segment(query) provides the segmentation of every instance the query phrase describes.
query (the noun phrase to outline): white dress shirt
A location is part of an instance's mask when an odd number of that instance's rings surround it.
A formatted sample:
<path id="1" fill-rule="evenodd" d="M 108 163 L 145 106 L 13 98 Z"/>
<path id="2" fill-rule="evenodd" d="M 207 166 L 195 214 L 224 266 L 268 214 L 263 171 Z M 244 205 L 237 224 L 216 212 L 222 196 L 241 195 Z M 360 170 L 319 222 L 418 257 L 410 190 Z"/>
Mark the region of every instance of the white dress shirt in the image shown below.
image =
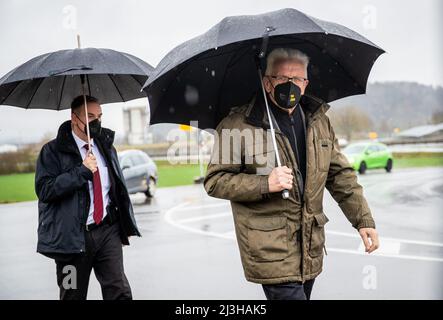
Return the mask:
<path id="1" fill-rule="evenodd" d="M 93 139 L 91 139 L 91 146 L 92 152 L 96 158 L 100 177 L 102 193 L 103 201 L 103 220 L 107 214 L 106 208 L 109 202 L 110 181 L 109 176 L 108 169 L 105 161 L 97 146 L 94 143 Z M 90 201 L 90 205 L 89 212 L 86 225 L 94 223 L 93 214 L 94 208 L 94 204 L 93 185 L 92 181 L 88 181 L 89 189 Z M 72 134 L 79 150 L 82 159 L 85 159 L 87 151 L 84 145 L 88 143 L 80 139 L 72 130 Z"/>

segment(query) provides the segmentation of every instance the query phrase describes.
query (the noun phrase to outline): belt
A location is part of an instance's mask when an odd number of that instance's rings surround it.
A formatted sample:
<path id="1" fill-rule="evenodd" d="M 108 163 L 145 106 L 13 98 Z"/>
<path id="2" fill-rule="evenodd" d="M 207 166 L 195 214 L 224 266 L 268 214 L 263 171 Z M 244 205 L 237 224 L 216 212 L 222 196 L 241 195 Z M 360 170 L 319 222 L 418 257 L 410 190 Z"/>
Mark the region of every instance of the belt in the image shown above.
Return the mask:
<path id="1" fill-rule="evenodd" d="M 100 227 L 104 225 L 111 225 L 118 221 L 119 216 L 118 215 L 118 207 L 115 206 L 111 204 L 109 204 L 106 208 L 107 214 L 103 220 L 99 224 L 93 223 L 85 226 L 86 231 L 91 231 Z"/>

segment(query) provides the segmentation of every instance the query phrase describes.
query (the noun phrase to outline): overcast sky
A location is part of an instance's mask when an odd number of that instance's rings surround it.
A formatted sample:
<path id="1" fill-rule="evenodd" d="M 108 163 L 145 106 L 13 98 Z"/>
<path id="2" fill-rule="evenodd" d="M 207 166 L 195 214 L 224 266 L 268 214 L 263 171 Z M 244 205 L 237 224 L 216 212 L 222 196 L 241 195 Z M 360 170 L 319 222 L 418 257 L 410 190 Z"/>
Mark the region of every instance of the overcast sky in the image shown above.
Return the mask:
<path id="1" fill-rule="evenodd" d="M 133 0 L 118 1 L 102 0 L 77 1 L 43 0 L 36 1 L 12 0 L 0 0 L 0 76 L 35 56 L 48 52 L 76 47 L 76 33 L 81 35 L 82 47 L 105 47 L 127 52 L 137 56 L 155 66 L 167 52 L 180 43 L 205 31 L 228 15 L 256 14 L 288 7 L 295 8 L 313 16 L 342 24 L 360 33 L 388 51 L 377 60 L 368 81 L 414 81 L 426 84 L 443 86 L 443 2 L 439 0 L 371 0 L 339 0 L 335 1 L 317 0 L 286 1 L 282 0 L 255 1 L 229 0 L 218 1 L 202 0 L 137 1 Z M 69 112 L 22 110 L 15 108 L 0 106 L 0 143 L 27 141 L 32 137 L 39 138 L 45 133 L 55 133 L 61 122 L 69 117 Z M 105 111 L 104 125 L 122 132 L 121 107 L 110 106 Z"/>

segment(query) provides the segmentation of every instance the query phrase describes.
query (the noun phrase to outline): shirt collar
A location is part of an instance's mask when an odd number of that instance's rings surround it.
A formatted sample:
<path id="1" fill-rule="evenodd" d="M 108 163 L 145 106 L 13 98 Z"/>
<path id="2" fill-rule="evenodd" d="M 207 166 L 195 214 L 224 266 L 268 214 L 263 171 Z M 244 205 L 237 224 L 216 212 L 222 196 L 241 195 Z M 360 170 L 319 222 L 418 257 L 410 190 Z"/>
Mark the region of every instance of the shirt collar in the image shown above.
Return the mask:
<path id="1" fill-rule="evenodd" d="M 82 149 L 87 142 L 84 141 L 76 135 L 74 131 L 72 129 L 72 134 L 77 145 L 80 150 Z M 94 142 L 93 138 L 91 138 L 90 142 L 92 149 L 94 146 Z"/>

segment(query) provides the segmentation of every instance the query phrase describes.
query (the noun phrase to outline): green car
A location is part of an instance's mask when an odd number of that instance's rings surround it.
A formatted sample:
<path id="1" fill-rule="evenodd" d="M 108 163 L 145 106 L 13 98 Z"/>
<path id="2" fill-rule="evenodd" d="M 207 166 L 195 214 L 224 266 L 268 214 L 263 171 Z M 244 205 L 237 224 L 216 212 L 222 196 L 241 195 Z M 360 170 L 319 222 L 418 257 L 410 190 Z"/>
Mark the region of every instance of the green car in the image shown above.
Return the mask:
<path id="1" fill-rule="evenodd" d="M 366 170 L 371 169 L 384 168 L 387 172 L 391 172 L 393 165 L 393 157 L 391 152 L 386 145 L 381 143 L 375 142 L 369 142 L 363 143 L 354 143 L 349 145 L 343 149 L 343 152 L 354 169 L 358 171 L 360 174 L 364 174 Z"/>

